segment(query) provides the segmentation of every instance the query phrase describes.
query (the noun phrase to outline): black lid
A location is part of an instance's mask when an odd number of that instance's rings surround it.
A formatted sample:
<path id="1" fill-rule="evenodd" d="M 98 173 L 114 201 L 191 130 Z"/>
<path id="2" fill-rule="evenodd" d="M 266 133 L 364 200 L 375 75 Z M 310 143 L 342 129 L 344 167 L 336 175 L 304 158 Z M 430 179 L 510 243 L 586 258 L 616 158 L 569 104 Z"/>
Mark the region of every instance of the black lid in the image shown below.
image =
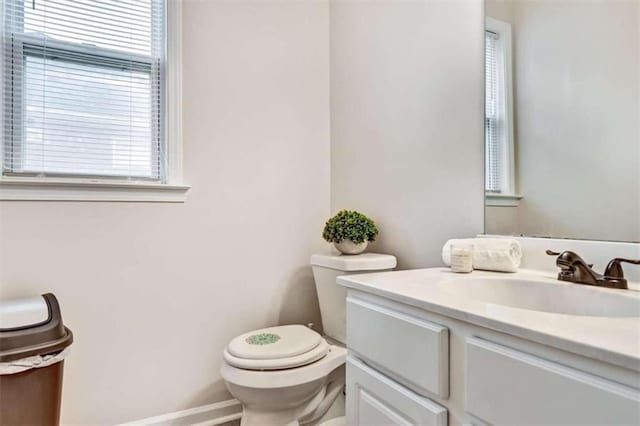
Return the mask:
<path id="1" fill-rule="evenodd" d="M 64 326 L 58 302 L 55 296 L 50 293 L 42 295 L 47 306 L 48 312 L 48 318 L 44 321 L 34 324 L 30 324 L 9 328 L 0 328 L 0 362 L 5 362 L 36 355 L 45 355 L 59 352 L 71 344 L 73 340 L 73 335 L 71 331 Z"/>

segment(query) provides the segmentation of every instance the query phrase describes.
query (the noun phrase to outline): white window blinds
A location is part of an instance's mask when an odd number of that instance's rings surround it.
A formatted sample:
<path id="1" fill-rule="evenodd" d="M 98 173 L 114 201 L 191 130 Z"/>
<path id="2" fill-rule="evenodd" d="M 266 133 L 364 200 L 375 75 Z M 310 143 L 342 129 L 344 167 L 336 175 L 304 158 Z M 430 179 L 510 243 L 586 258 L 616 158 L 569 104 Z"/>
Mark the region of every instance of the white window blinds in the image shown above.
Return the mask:
<path id="1" fill-rule="evenodd" d="M 165 168 L 164 137 L 165 2 L 160 0 L 1 0 L 2 6 L 2 142 L 2 166 L 4 175 L 20 175 L 125 178 L 163 181 Z"/>
<path id="2" fill-rule="evenodd" d="M 495 32 L 487 31 L 485 33 L 485 188 L 487 192 L 496 193 L 501 193 L 503 185 L 502 178 L 503 175 L 502 170 L 504 166 L 501 162 L 502 156 L 499 126 L 500 122 L 499 87 L 500 89 L 498 62 L 499 64 L 498 36 Z"/>

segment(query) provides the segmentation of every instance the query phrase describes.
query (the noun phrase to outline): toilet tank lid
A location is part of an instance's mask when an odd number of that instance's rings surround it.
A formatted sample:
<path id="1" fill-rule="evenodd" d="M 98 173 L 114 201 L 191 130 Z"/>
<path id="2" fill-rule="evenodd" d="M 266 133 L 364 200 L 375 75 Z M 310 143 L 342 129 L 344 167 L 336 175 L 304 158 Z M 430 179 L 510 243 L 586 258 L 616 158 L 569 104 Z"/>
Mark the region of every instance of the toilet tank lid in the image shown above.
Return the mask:
<path id="1" fill-rule="evenodd" d="M 312 266 L 320 266 L 335 270 L 348 272 L 359 271 L 369 271 L 386 270 L 395 268 L 397 264 L 396 258 L 392 255 L 372 253 L 364 253 L 357 255 L 339 255 L 315 254 L 311 256 L 310 262 Z"/>

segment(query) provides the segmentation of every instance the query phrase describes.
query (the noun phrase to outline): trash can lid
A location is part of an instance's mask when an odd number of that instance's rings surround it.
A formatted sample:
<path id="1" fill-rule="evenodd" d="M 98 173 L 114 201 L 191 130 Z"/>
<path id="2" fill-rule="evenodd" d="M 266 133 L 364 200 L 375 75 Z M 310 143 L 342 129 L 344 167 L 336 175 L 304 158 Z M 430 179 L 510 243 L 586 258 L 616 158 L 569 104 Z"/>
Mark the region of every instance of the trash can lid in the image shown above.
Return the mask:
<path id="1" fill-rule="evenodd" d="M 58 302 L 54 294 L 48 293 L 38 297 L 10 300 L 0 302 L 0 362 L 5 362 L 36 355 L 44 355 L 59 352 L 72 343 L 73 336 L 70 330 L 64 326 Z"/>
<path id="2" fill-rule="evenodd" d="M 5 329 L 22 328 L 46 322 L 49 317 L 49 309 L 45 299 L 41 296 L 35 297 L 16 300 L 0 301 L 0 328 Z"/>

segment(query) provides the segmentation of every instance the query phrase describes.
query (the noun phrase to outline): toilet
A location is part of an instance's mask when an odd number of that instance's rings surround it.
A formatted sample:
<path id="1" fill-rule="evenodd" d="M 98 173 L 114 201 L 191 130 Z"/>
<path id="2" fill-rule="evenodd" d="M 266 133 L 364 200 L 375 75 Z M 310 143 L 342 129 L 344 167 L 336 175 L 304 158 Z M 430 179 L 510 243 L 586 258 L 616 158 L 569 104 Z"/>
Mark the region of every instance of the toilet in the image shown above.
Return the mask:
<path id="1" fill-rule="evenodd" d="M 272 327 L 247 332 L 231 340 L 223 352 L 222 376 L 231 394 L 242 403 L 243 411 L 241 422 L 242 426 L 267 425 L 339 425 L 345 422 L 337 417 L 345 415 L 338 401 L 342 401 L 345 381 L 346 337 L 346 289 L 336 284 L 336 278 L 341 275 L 389 271 L 396 267 L 396 257 L 389 255 L 366 253 L 358 255 L 330 255 L 316 254 L 311 257 L 312 266 L 325 336 L 303 325 L 288 325 Z"/>

